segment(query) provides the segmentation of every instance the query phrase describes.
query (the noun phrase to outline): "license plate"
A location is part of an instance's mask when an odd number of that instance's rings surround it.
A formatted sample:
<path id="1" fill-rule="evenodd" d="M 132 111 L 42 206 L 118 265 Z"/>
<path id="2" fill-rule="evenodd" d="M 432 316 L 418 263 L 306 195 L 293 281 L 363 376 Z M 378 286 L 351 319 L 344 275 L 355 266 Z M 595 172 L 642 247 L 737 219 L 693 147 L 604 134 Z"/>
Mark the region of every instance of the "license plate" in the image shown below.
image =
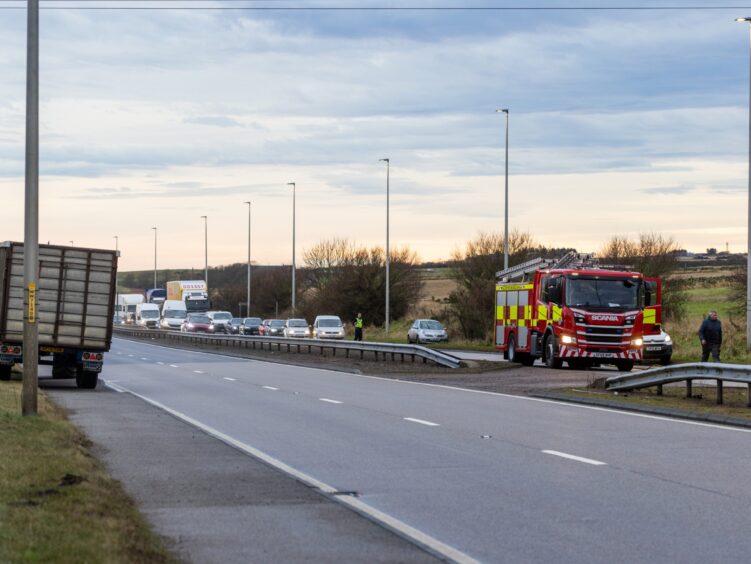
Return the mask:
<path id="1" fill-rule="evenodd" d="M 661 351 L 663 347 L 659 346 L 650 346 L 645 348 L 646 351 Z"/>
<path id="2" fill-rule="evenodd" d="M 594 353 L 590 353 L 589 357 L 602 358 L 616 358 L 618 354 L 614 353 L 600 353 L 596 352 Z"/>
<path id="3" fill-rule="evenodd" d="M 61 353 L 65 350 L 61 347 L 56 347 L 44 346 L 39 349 L 43 352 L 57 353 Z"/>

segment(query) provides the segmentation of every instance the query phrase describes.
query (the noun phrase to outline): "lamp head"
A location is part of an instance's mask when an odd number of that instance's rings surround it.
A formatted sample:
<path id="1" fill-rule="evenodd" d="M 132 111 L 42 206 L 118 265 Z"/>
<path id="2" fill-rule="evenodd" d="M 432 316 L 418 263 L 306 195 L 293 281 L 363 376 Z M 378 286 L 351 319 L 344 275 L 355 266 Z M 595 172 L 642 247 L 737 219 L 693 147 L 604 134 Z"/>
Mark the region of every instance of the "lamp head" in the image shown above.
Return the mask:
<path id="1" fill-rule="evenodd" d="M 509 114 L 509 109 L 507 108 L 503 108 L 501 109 L 495 109 L 496 113 L 502 113 Z"/>
<path id="2" fill-rule="evenodd" d="M 751 17 L 746 17 L 742 18 L 735 18 L 735 21 L 738 22 L 751 22 Z"/>
<path id="3" fill-rule="evenodd" d="M 296 183 L 294 182 L 291 182 L 287 183 L 287 185 L 296 186 Z"/>
<path id="4" fill-rule="evenodd" d="M 390 161 L 390 159 L 388 158 L 383 158 L 378 160 L 380 161 L 378 162 L 384 162 L 389 163 Z"/>

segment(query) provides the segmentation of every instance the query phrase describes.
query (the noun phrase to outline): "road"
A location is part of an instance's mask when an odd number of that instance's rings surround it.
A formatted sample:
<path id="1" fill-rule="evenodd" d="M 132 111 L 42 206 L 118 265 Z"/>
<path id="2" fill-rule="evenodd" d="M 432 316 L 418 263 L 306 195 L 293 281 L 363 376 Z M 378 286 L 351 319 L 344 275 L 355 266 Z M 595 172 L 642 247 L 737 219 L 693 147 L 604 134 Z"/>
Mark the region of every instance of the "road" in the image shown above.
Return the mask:
<path id="1" fill-rule="evenodd" d="M 747 430 L 551 402 L 537 399 L 478 392 L 193 352 L 116 339 L 105 369 L 105 381 L 146 398 L 339 491 L 358 492 L 359 501 L 475 559 L 488 562 L 584 562 L 627 561 L 673 562 L 746 561 L 751 550 L 751 538 L 744 533 L 751 528 L 751 487 L 746 475 L 751 464 L 751 436 Z"/>

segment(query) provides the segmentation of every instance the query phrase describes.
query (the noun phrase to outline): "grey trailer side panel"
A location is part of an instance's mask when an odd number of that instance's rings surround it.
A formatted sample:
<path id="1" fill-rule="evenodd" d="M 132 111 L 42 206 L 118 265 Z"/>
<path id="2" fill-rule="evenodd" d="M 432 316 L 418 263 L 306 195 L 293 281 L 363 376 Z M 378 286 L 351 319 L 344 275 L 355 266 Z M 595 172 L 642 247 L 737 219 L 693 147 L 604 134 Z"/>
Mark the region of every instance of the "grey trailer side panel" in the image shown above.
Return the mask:
<path id="1" fill-rule="evenodd" d="M 112 320 L 114 313 L 115 286 L 117 262 L 116 252 L 112 251 L 56 246 L 40 245 L 37 299 L 37 314 L 40 346 L 60 346 L 82 348 L 95 351 L 109 350 L 112 336 Z M 0 250 L 0 339 L 10 342 L 21 342 L 23 338 L 24 297 L 23 276 L 23 243 L 4 243 Z"/>

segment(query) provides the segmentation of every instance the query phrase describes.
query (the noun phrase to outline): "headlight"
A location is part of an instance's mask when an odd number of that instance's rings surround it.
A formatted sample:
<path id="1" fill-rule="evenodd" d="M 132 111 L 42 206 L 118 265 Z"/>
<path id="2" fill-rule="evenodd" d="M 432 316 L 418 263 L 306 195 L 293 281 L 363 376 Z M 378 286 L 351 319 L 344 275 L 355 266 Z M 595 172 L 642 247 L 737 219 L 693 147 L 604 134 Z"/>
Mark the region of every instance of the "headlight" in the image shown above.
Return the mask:
<path id="1" fill-rule="evenodd" d="M 641 338 L 635 338 L 637 339 L 632 339 L 631 342 L 632 345 L 635 346 L 639 347 L 643 345 L 643 339 Z"/>
<path id="2" fill-rule="evenodd" d="M 671 342 L 671 338 L 670 335 L 666 334 L 665 341 L 666 343 L 670 343 Z"/>
<path id="3" fill-rule="evenodd" d="M 562 335 L 561 342 L 564 344 L 576 344 L 576 338 L 568 335 L 564 335 L 563 337 Z"/>

